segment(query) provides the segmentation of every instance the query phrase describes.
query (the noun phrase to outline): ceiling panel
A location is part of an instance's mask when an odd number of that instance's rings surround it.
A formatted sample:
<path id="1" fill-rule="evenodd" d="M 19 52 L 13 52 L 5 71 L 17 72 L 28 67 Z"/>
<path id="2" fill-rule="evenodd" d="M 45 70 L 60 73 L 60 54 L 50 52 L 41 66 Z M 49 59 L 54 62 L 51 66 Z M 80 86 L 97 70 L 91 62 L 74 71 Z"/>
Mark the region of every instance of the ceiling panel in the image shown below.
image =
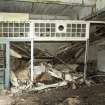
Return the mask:
<path id="1" fill-rule="evenodd" d="M 33 10 L 32 8 L 32 13 L 39 14 L 46 14 L 57 15 L 55 14 L 60 15 L 61 15 L 63 10 L 65 9 L 65 5 L 49 4 L 47 4 L 43 3 L 45 4 L 41 3 L 34 3 Z"/>
<path id="2" fill-rule="evenodd" d="M 1 1 L 0 2 L 0 11 L 3 12 L 22 12 L 20 13 L 26 12 L 24 13 L 29 12 L 31 12 L 32 3 L 22 2 L 21 3 L 19 2 L 7 1 L 9 2 L 5 1 L 7 2 Z"/>
<path id="3" fill-rule="evenodd" d="M 50 3 L 44 3 L 38 2 L 40 3 L 36 2 L 27 2 L 19 1 L 21 2 L 17 1 L 7 1 L 9 2 L 5 1 L 0 1 L 0 12 L 9 12 L 24 13 L 28 13 L 42 15 L 51 15 L 55 16 L 53 15 L 58 16 L 67 16 L 71 17 L 71 16 L 76 14 L 76 10 L 77 12 L 81 6 L 73 5 L 73 6 L 66 4 Z"/>

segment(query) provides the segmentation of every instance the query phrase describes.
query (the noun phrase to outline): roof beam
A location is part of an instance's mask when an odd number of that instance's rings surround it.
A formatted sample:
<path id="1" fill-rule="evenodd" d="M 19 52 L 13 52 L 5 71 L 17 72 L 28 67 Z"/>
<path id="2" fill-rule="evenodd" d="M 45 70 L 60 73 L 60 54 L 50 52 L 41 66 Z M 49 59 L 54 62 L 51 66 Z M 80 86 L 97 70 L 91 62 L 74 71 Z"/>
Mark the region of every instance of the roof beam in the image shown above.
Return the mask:
<path id="1" fill-rule="evenodd" d="M 71 18 L 71 20 L 75 18 L 75 15 L 74 17 L 75 14 L 73 14 L 70 16 L 57 15 L 53 16 L 55 15 L 49 15 L 35 14 L 29 14 L 29 19 L 33 20 L 34 19 L 46 19 L 44 20 L 48 19 L 57 20 L 57 19 L 62 20 L 70 20 Z"/>
<path id="2" fill-rule="evenodd" d="M 78 6 L 76 5 L 81 6 L 92 6 L 96 4 L 96 0 L 15 0 L 18 2 L 27 2 L 40 3 L 51 3 L 60 4 L 64 4 L 74 6 Z"/>

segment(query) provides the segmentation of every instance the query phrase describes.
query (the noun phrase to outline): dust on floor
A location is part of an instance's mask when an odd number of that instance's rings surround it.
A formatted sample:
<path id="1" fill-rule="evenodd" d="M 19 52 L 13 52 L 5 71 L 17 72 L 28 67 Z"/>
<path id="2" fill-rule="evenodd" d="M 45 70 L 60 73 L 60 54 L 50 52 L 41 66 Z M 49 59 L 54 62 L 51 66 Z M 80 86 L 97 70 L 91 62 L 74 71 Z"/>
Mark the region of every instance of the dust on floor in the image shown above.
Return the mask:
<path id="1" fill-rule="evenodd" d="M 12 97 L 10 96 L 4 95 L 0 95 L 0 105 L 10 105 L 14 103 L 14 101 Z"/>
<path id="2" fill-rule="evenodd" d="M 102 84 L 97 84 L 93 86 L 89 87 L 85 85 L 80 88 L 74 90 L 67 86 L 65 87 L 60 87 L 56 89 L 54 89 L 43 91 L 39 93 L 40 92 L 33 92 L 33 91 L 29 93 L 30 92 L 27 92 L 23 94 L 20 96 L 16 96 L 14 101 L 16 102 L 12 105 L 105 105 L 105 84 L 101 83 Z M 75 100 L 71 103 L 72 102 L 66 102 L 71 100 Z"/>

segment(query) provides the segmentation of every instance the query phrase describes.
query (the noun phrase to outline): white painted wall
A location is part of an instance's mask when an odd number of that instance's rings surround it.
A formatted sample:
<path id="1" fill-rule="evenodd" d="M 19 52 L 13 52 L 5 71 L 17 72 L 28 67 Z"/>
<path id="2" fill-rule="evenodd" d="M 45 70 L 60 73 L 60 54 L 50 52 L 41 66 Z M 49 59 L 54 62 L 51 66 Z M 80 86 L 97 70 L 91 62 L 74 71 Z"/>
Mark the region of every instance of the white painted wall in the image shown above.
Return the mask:
<path id="1" fill-rule="evenodd" d="M 84 0 L 84 5 L 95 5 L 96 4 L 96 12 L 101 11 L 99 10 L 104 10 L 105 8 L 105 0 Z M 84 7 L 78 10 L 79 18 L 81 19 L 92 14 L 92 7 Z M 94 11 L 95 13 L 95 9 L 94 7 Z M 96 2 L 97 3 L 95 3 L 95 2 Z"/>
<path id="2" fill-rule="evenodd" d="M 29 19 L 29 14 L 23 13 L 12 13 L 0 12 L 0 21 L 28 21 Z"/>
<path id="3" fill-rule="evenodd" d="M 89 51 L 88 56 L 88 60 L 89 62 L 96 61 L 97 61 L 97 69 L 100 71 L 105 72 L 105 46 L 104 47 L 99 46 L 99 44 L 95 45 L 94 45 L 89 48 L 88 53 Z M 84 53 L 78 60 L 78 62 L 83 62 L 84 60 Z M 105 43 L 104 41 L 104 46 L 105 44 Z"/>
<path id="4" fill-rule="evenodd" d="M 101 50 L 103 51 L 98 51 L 98 64 L 97 67 L 98 65 L 98 70 L 101 71 L 105 72 L 105 50 Z"/>
<path id="5" fill-rule="evenodd" d="M 95 5 L 96 1 L 97 0 L 83 0 L 85 5 Z"/>
<path id="6" fill-rule="evenodd" d="M 101 71 L 105 72 L 105 48 L 103 49 L 104 48 L 100 49 L 99 47 L 97 57 L 98 61 L 98 65 L 96 66 L 98 66 L 98 70 Z"/>
<path id="7" fill-rule="evenodd" d="M 105 8 L 105 0 L 97 0 L 96 5 L 96 10 L 98 11 Z"/>
<path id="8" fill-rule="evenodd" d="M 78 10 L 79 18 L 80 19 L 81 19 L 90 15 L 91 15 L 92 11 L 92 7 L 82 7 Z"/>
<path id="9" fill-rule="evenodd" d="M 90 62 L 98 60 L 97 59 L 97 46 L 95 44 L 94 46 L 90 46 L 90 48 L 88 50 L 88 61 Z M 80 55 L 80 59 L 79 57 L 78 62 L 84 62 L 84 56 L 85 58 L 84 53 L 81 57 Z"/>

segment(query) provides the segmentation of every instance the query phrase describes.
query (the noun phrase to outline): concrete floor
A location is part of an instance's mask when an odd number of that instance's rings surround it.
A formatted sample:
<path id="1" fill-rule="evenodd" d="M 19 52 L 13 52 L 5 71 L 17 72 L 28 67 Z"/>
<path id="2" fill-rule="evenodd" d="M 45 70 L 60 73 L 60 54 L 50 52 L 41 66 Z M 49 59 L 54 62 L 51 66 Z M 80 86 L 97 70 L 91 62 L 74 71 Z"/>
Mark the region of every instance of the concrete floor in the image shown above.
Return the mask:
<path id="1" fill-rule="evenodd" d="M 14 102 L 13 101 L 12 97 L 4 95 L 2 95 L 4 96 L 0 95 L 0 105 L 10 105 Z"/>

